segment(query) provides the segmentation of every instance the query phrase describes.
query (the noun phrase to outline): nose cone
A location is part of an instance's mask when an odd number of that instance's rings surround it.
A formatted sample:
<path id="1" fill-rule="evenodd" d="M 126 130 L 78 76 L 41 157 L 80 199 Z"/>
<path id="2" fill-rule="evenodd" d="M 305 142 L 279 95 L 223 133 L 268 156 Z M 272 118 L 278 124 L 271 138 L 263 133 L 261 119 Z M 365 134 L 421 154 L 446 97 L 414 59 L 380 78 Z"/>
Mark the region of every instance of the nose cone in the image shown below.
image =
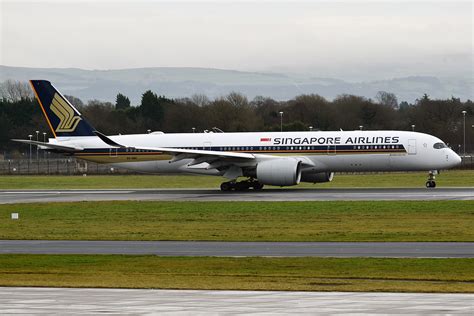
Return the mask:
<path id="1" fill-rule="evenodd" d="M 454 167 L 460 165 L 462 161 L 462 158 L 457 154 L 453 151 L 451 149 L 450 162 L 452 162 L 452 167 Z"/>

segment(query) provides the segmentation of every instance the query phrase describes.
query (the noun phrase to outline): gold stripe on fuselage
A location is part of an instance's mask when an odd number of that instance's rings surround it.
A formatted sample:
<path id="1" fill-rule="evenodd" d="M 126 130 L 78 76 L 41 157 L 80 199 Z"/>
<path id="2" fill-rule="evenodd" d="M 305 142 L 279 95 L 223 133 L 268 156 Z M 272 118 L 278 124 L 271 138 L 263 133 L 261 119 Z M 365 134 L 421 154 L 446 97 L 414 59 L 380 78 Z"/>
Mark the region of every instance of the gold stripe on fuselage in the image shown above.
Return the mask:
<path id="1" fill-rule="evenodd" d="M 111 163 L 130 162 L 157 161 L 169 160 L 173 157 L 167 154 L 148 152 L 116 152 L 118 153 L 112 152 L 80 153 L 76 153 L 75 156 L 81 159 L 99 163 Z M 321 156 L 350 155 L 373 154 L 392 154 L 405 155 L 406 151 L 401 149 L 397 150 L 390 149 L 382 150 L 384 149 L 373 150 L 367 149 L 369 150 L 340 150 L 335 152 L 324 150 L 304 150 L 287 152 L 289 151 L 255 151 L 257 152 L 249 151 L 234 151 L 230 153 L 271 154 L 277 156 L 300 156 L 303 154 L 310 156 Z"/>
<path id="2" fill-rule="evenodd" d="M 85 160 L 100 163 L 108 163 L 131 162 L 156 161 L 166 160 L 170 160 L 173 156 L 167 154 L 145 153 L 117 153 L 117 155 L 114 153 L 105 153 L 83 154 L 77 153 L 79 154 L 75 154 L 75 157 Z"/>

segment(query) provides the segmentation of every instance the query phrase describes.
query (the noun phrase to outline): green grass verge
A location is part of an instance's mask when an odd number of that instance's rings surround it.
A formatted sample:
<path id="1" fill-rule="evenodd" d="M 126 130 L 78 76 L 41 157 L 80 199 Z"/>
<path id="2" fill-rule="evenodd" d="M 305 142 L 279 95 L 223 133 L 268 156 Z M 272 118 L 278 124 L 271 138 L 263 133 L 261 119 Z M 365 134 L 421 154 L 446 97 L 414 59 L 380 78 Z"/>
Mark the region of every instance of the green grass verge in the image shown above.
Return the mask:
<path id="1" fill-rule="evenodd" d="M 439 292 L 474 292 L 474 259 L 385 259 L 363 258 L 340 259 L 330 258 L 226 258 L 190 257 L 123 256 L 119 255 L 0 255 L 0 286 L 94 287 L 183 289 L 272 290 L 338 291 Z"/>
<path id="2" fill-rule="evenodd" d="M 101 240 L 210 240 L 233 241 L 474 241 L 474 201 L 335 201 L 281 202 L 163 202 L 115 201 L 108 202 L 35 203 L 27 204 L 0 205 L 0 239 Z M 11 212 L 19 212 L 20 220 L 10 220 Z"/>
<path id="3" fill-rule="evenodd" d="M 97 189 L 138 188 L 217 188 L 225 179 L 220 177 L 185 175 L 174 176 L 164 175 L 112 175 L 109 176 L 0 176 L 0 189 Z M 418 172 L 410 172 L 408 173 L 353 174 L 337 174 L 332 182 L 317 184 L 303 183 L 293 188 L 329 188 L 352 187 L 424 187 L 428 173 Z M 437 185 L 443 187 L 465 187 L 474 186 L 474 170 L 452 170 L 444 172 L 437 177 Z"/>

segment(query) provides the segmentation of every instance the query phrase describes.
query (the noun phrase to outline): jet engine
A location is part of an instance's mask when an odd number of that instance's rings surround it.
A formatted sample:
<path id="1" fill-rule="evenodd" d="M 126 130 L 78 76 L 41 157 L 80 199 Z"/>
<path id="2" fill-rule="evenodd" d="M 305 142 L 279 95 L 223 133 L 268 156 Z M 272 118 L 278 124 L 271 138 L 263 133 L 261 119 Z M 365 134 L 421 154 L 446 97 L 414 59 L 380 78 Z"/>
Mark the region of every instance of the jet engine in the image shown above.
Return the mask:
<path id="1" fill-rule="evenodd" d="M 275 159 L 259 162 L 256 168 L 256 177 L 260 183 L 265 184 L 280 186 L 288 186 L 295 185 L 299 183 L 301 178 L 301 161 L 297 159 L 293 158 L 283 158 L 281 159 Z"/>
<path id="2" fill-rule="evenodd" d="M 320 183 L 328 182 L 332 181 L 334 174 L 333 172 L 322 172 L 310 173 L 306 172 L 301 175 L 301 182 Z"/>

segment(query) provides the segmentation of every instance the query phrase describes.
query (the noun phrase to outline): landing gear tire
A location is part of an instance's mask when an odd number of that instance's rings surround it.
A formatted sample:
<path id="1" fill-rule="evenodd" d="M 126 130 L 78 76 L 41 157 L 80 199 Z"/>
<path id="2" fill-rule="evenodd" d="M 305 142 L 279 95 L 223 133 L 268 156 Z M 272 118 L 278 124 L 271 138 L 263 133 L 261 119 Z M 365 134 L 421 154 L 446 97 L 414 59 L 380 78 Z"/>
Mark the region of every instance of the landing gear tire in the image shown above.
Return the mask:
<path id="1" fill-rule="evenodd" d="M 426 183 L 426 187 L 429 188 L 435 188 L 436 186 L 436 182 L 432 180 L 428 180 Z"/>
<path id="2" fill-rule="evenodd" d="M 221 192 L 222 191 L 227 192 L 232 190 L 233 188 L 233 186 L 231 182 L 225 182 L 220 185 Z"/>
<path id="3" fill-rule="evenodd" d="M 256 180 L 251 179 L 249 180 L 242 181 L 238 182 L 232 181 L 222 183 L 220 186 L 221 191 L 226 192 L 233 191 L 231 190 L 240 191 L 246 191 L 251 188 L 258 191 L 258 190 L 262 190 L 264 185 Z"/>
<path id="4" fill-rule="evenodd" d="M 256 181 L 252 183 L 252 188 L 257 191 L 258 191 L 262 190 L 264 185 L 261 183 L 257 181 Z"/>
<path id="5" fill-rule="evenodd" d="M 436 187 L 435 176 L 437 173 L 438 175 L 438 171 L 434 170 L 430 171 L 429 172 L 428 179 L 425 185 L 426 185 L 426 188 L 434 188 Z"/>
<path id="6" fill-rule="evenodd" d="M 237 182 L 235 185 L 235 190 L 238 191 L 245 191 L 249 189 L 249 182 L 247 181 L 240 181 L 242 182 Z"/>

